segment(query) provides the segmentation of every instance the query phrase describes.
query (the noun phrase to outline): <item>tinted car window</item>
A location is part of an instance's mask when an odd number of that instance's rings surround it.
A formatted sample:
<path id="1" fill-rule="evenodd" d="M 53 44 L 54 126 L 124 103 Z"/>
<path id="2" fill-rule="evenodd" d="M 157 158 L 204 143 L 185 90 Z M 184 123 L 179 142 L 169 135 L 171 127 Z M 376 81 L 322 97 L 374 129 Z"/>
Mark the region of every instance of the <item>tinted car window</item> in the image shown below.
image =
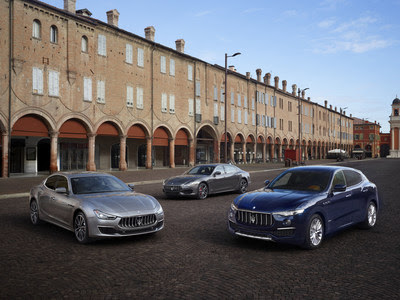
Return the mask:
<path id="1" fill-rule="evenodd" d="M 225 172 L 223 166 L 218 166 L 215 168 L 215 172 L 220 172 L 222 174 L 226 173 Z"/>
<path id="2" fill-rule="evenodd" d="M 57 180 L 55 187 L 56 188 L 62 187 L 66 188 L 67 192 L 68 190 L 68 183 L 67 178 L 66 178 L 63 176 L 55 176 L 58 177 Z"/>
<path id="3" fill-rule="evenodd" d="M 237 172 L 237 168 L 233 166 L 229 165 L 226 165 L 225 168 L 226 173 L 231 174 Z"/>
<path id="4" fill-rule="evenodd" d="M 335 173 L 334 178 L 332 184 L 333 188 L 336 185 L 340 184 L 341 185 L 346 185 L 346 183 L 344 175 L 342 171 L 339 171 Z"/>
<path id="5" fill-rule="evenodd" d="M 72 191 L 75 194 L 102 193 L 107 192 L 126 191 L 130 190 L 124 183 L 120 181 L 113 177 L 103 176 L 89 176 L 87 177 L 81 177 L 71 178 Z"/>
<path id="6" fill-rule="evenodd" d="M 213 166 L 197 166 L 189 170 L 188 174 L 195 175 L 211 175 L 215 167 Z"/>
<path id="7" fill-rule="evenodd" d="M 362 175 L 357 172 L 350 170 L 344 170 L 345 178 L 346 178 L 347 186 L 351 186 L 359 184 L 362 180 Z"/>
<path id="8" fill-rule="evenodd" d="M 50 189 L 55 190 L 56 186 L 57 177 L 59 176 L 52 176 L 48 178 L 45 184 L 46 187 Z"/>

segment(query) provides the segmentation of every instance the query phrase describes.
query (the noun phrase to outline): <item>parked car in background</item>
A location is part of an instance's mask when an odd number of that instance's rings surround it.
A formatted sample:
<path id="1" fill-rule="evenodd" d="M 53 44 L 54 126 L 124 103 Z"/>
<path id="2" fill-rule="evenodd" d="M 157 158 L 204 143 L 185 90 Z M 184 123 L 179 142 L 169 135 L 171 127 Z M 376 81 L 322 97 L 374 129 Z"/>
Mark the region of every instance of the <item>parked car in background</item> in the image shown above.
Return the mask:
<path id="1" fill-rule="evenodd" d="M 203 165 L 198 165 L 181 175 L 172 177 L 163 181 L 163 191 L 167 197 L 175 197 L 179 196 L 190 197 L 196 197 L 199 199 L 205 199 L 210 194 L 225 192 L 236 191 L 240 193 L 246 193 L 250 180 L 250 174 L 231 164 L 207 164 Z"/>
<path id="2" fill-rule="evenodd" d="M 31 189 L 29 198 L 30 216 L 31 222 L 36 226 L 42 221 L 49 222 L 74 232 L 78 242 L 86 243 L 94 238 L 109 237 L 118 237 L 136 235 L 156 232 L 162 229 L 164 225 L 164 213 L 162 207 L 154 197 L 132 191 L 134 186 L 128 186 L 123 182 L 112 175 L 92 172 L 85 172 L 81 173 L 58 173 L 51 175 L 40 184 Z"/>
<path id="3" fill-rule="evenodd" d="M 368 180 L 366 176 L 360 171 L 352 168 L 329 166 L 309 166 L 292 168 L 285 171 L 275 178 L 272 182 L 266 181 L 266 186 L 261 190 L 238 196 L 231 205 L 228 217 L 229 230 L 235 235 L 265 240 L 299 245 L 308 249 L 314 249 L 319 247 L 325 237 L 337 231 L 355 224 L 359 224 L 365 228 L 371 228 L 375 226 L 380 203 L 376 185 Z"/>

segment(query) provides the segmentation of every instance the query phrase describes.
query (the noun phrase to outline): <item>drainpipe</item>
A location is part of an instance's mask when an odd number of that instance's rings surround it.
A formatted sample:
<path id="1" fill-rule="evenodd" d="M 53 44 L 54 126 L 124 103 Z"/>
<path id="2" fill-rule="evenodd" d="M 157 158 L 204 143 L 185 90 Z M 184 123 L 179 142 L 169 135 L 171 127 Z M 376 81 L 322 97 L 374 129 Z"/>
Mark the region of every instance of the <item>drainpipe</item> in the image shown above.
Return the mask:
<path id="1" fill-rule="evenodd" d="M 194 109 L 194 145 L 194 165 L 196 165 L 197 153 L 196 154 L 197 148 L 197 143 L 196 124 L 196 115 L 197 111 L 196 98 L 196 61 L 193 61 L 193 69 L 194 67 L 193 74 L 194 93 L 194 98 L 193 99 L 194 103 L 193 105 Z"/>
<path id="2" fill-rule="evenodd" d="M 151 59 L 151 131 L 150 135 L 151 143 L 151 152 L 150 150 L 151 156 L 151 169 L 153 169 L 154 168 L 153 163 L 153 158 L 154 160 L 153 153 L 153 147 L 154 127 L 154 57 L 155 45 L 152 46 Z"/>
<path id="3" fill-rule="evenodd" d="M 9 3 L 9 90 L 8 121 L 8 156 L 7 173 L 7 177 L 10 177 L 10 163 L 11 143 L 11 109 L 12 95 L 11 97 L 12 89 L 12 70 L 13 48 L 13 0 L 10 0 Z"/>

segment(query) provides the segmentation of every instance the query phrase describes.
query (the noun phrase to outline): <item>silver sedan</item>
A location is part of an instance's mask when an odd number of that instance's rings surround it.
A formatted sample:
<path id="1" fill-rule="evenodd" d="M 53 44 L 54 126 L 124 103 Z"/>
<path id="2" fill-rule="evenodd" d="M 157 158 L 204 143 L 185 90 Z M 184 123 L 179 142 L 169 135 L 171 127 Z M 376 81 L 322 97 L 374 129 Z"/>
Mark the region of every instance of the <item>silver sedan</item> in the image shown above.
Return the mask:
<path id="1" fill-rule="evenodd" d="M 114 176 L 107 174 L 88 172 L 81 173 L 60 173 L 54 174 L 45 179 L 41 184 L 31 189 L 29 200 L 31 222 L 36 225 L 42 221 L 46 221 L 74 232 L 78 242 L 86 243 L 95 238 L 104 237 L 118 237 L 136 235 L 156 232 L 162 229 L 164 225 L 164 213 L 162 207 L 154 197 L 132 191 L 134 186 L 129 186 Z"/>
<path id="2" fill-rule="evenodd" d="M 186 197 L 196 197 L 200 199 L 205 199 L 210 194 L 233 191 L 236 191 L 240 193 L 246 193 L 250 180 L 250 174 L 231 164 L 209 164 L 207 165 L 199 165 L 194 167 L 182 175 L 169 178 L 163 182 L 163 191 L 167 197 L 185 196 Z"/>

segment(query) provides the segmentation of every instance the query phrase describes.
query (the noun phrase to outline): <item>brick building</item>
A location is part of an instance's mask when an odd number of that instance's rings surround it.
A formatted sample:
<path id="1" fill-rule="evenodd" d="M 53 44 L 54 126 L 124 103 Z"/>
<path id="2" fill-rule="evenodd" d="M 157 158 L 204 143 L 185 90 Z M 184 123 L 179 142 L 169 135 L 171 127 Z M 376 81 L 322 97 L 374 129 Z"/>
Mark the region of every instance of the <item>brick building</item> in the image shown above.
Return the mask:
<path id="1" fill-rule="evenodd" d="M 365 150 L 365 157 L 376 157 L 380 156 L 380 128 L 381 128 L 380 124 L 375 122 L 373 123 L 363 119 L 354 118 L 354 150 L 361 149 Z"/>
<path id="2" fill-rule="evenodd" d="M 400 158 L 400 113 L 399 115 L 400 109 L 400 99 L 396 97 L 393 101 L 392 103 L 392 107 L 390 119 L 389 124 L 390 122 L 390 139 L 391 137 L 390 146 L 390 154 L 387 158 Z"/>
<path id="3" fill-rule="evenodd" d="M 263 77 L 259 68 L 255 80 L 249 74 L 243 75 L 230 68 L 227 73 L 227 100 L 225 104 L 225 68 L 208 63 L 184 53 L 185 41 L 177 38 L 175 50 L 155 42 L 155 29 L 151 26 L 145 28 L 145 38 L 118 28 L 118 10 L 107 11 L 107 23 L 92 18 L 89 9 L 76 10 L 76 0 L 64 0 L 64 10 L 39 1 L 29 0 L 0 0 L 0 73 L 1 174 L 48 172 L 59 170 L 100 170 L 162 167 L 224 161 L 225 137 L 225 121 L 227 129 L 228 159 L 243 163 L 262 161 L 282 160 L 286 148 L 301 147 L 305 159 L 325 157 L 328 150 L 340 147 L 350 152 L 353 146 L 353 118 L 325 103 L 321 105 L 305 97 L 305 92 L 293 84 L 290 92 L 287 88 L 287 82 L 275 76 L 272 83 L 269 72 Z M 299 102 L 301 110 L 300 119 L 298 112 Z"/>

